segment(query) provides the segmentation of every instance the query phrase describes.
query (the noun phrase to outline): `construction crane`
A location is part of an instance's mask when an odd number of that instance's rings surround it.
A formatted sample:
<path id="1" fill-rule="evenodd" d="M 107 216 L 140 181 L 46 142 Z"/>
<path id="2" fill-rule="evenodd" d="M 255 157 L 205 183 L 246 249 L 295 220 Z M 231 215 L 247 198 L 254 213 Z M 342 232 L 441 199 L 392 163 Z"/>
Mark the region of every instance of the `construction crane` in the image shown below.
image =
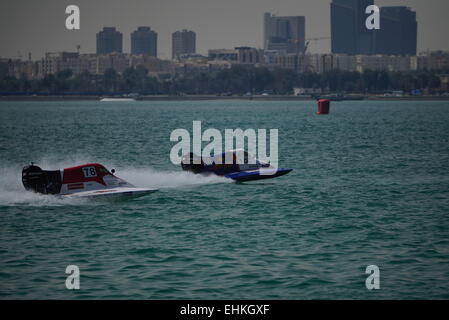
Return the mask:
<path id="1" fill-rule="evenodd" d="M 295 39 L 290 39 L 291 44 L 292 43 L 295 43 L 297 47 L 297 54 L 306 54 L 306 53 L 311 41 L 319 41 L 323 40 L 330 39 L 330 37 L 318 37 L 314 38 L 306 38 L 305 41 L 304 49 L 300 53 L 298 43 L 302 42 L 301 41 L 299 38 Z"/>
<path id="2" fill-rule="evenodd" d="M 309 40 L 307 41 L 306 41 L 302 54 L 306 54 L 308 47 L 310 43 L 310 40 Z"/>
<path id="3" fill-rule="evenodd" d="M 318 41 L 330 39 L 330 37 L 317 37 L 313 38 L 307 38 L 306 41 L 305 47 L 303 53 L 305 54 L 309 46 L 311 41 L 316 42 Z"/>

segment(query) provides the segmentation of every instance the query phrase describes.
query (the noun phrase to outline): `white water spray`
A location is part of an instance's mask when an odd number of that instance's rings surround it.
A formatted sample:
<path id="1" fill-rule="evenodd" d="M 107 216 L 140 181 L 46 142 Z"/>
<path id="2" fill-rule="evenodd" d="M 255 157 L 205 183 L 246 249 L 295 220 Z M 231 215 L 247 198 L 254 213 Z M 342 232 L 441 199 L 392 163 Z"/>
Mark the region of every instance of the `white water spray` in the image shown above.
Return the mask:
<path id="1" fill-rule="evenodd" d="M 181 187 L 207 184 L 226 183 L 233 182 L 229 179 L 216 176 L 203 176 L 183 171 L 159 171 L 150 167 L 144 168 L 123 167 L 111 165 L 105 162 L 101 162 L 109 169 L 115 168 L 117 176 L 129 182 L 137 187 L 156 188 L 160 189 L 167 188 L 177 188 Z M 51 195 L 43 195 L 24 190 L 21 180 L 21 174 L 23 166 L 15 165 L 7 165 L 0 162 L 0 206 L 14 206 L 18 205 L 33 206 L 46 206 L 79 205 L 90 204 L 93 202 L 86 199 L 76 198 L 62 198 Z M 35 163 L 45 170 L 55 170 L 87 163 L 94 161 L 88 157 L 76 157 L 76 160 L 69 161 L 65 160 L 63 161 L 43 159 Z"/>

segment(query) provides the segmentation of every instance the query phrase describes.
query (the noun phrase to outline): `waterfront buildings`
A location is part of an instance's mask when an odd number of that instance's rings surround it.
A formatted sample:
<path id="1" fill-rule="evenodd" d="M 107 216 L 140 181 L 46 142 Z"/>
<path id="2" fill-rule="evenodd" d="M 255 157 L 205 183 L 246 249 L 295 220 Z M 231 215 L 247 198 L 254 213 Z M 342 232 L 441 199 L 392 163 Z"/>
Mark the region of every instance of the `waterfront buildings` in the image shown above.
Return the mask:
<path id="1" fill-rule="evenodd" d="M 50 74 L 55 74 L 64 70 L 71 70 L 76 75 L 84 72 L 88 72 L 91 74 L 103 74 L 108 69 L 114 69 L 115 71 L 120 73 L 130 66 L 128 55 L 121 53 L 113 53 L 105 55 L 87 54 L 80 54 L 76 52 L 58 52 L 56 53 L 46 53 L 45 57 L 38 61 L 38 77 L 42 78 Z"/>
<path id="2" fill-rule="evenodd" d="M 36 62 L 31 60 L 11 59 L 0 59 L 0 79 L 6 76 L 10 76 L 14 77 L 18 79 L 22 78 L 29 79 L 34 79 L 38 77 L 38 66 Z"/>
<path id="3" fill-rule="evenodd" d="M 434 51 L 432 52 L 428 52 L 421 54 L 417 56 L 410 57 L 413 70 L 446 70 L 449 74 L 449 52 L 445 51 Z"/>
<path id="4" fill-rule="evenodd" d="M 38 63 L 38 73 L 39 77 L 43 77 L 50 74 L 55 74 L 65 69 L 74 69 L 74 65 L 69 62 L 79 57 L 79 54 L 75 52 L 48 52 Z"/>
<path id="5" fill-rule="evenodd" d="M 379 71 L 405 72 L 409 71 L 424 70 L 417 65 L 423 66 L 425 61 L 429 61 L 429 59 L 420 56 L 419 58 L 399 55 L 358 55 L 336 54 L 314 54 L 298 55 L 290 54 L 290 55 L 277 56 L 276 63 L 279 67 L 293 70 L 299 73 L 323 73 L 334 70 L 354 72 L 364 72 L 368 70 Z M 449 66 L 449 61 L 446 65 Z"/>
<path id="6" fill-rule="evenodd" d="M 400 55 L 358 55 L 336 54 L 281 54 L 277 52 L 248 47 L 239 47 L 232 49 L 210 50 L 208 57 L 196 54 L 181 55 L 178 60 L 165 60 L 145 54 L 136 55 L 121 53 L 114 53 L 102 55 L 92 54 L 81 54 L 77 52 L 49 52 L 41 59 L 37 61 L 14 59 L 0 59 L 0 77 L 6 75 L 13 76 L 17 78 L 38 79 L 69 69 L 75 75 L 87 72 L 94 75 L 103 75 L 107 69 L 112 69 L 121 74 L 128 68 L 144 67 L 152 75 L 156 76 L 163 75 L 171 77 L 177 74 L 186 74 L 217 71 L 230 68 L 235 65 L 243 65 L 268 68 L 272 70 L 278 68 L 289 69 L 299 73 L 322 73 L 334 70 L 357 72 L 364 72 L 368 70 L 381 71 L 402 72 L 417 71 L 421 70 L 438 71 L 445 74 L 449 74 L 449 52 L 440 51 L 428 52 L 416 56 Z"/>

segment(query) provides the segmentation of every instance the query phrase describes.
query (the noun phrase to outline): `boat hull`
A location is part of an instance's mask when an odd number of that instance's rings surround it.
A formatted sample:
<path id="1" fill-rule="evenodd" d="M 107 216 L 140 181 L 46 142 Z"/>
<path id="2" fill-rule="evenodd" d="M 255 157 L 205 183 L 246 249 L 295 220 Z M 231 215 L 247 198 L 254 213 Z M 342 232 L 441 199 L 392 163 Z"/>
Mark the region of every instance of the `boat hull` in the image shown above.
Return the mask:
<path id="1" fill-rule="evenodd" d="M 243 182 L 260 180 L 276 178 L 287 174 L 293 170 L 291 169 L 265 169 L 267 170 L 262 170 L 244 171 L 232 173 L 224 176 L 228 178 L 232 179 L 238 182 Z"/>
<path id="2" fill-rule="evenodd" d="M 122 198 L 125 199 L 138 198 L 158 191 L 158 189 L 133 188 L 123 188 L 120 187 L 116 188 L 105 189 L 86 191 L 68 194 L 62 194 L 61 197 L 66 198 L 85 198 L 106 199 L 118 199 Z"/>

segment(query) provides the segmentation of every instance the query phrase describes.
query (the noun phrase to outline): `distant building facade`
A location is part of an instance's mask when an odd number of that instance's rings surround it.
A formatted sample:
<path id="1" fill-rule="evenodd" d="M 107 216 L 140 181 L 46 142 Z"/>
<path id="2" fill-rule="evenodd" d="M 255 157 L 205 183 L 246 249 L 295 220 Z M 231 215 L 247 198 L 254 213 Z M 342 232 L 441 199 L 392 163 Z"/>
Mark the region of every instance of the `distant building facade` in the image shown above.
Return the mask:
<path id="1" fill-rule="evenodd" d="M 136 30 L 131 33 L 131 54 L 144 54 L 152 56 L 157 57 L 157 42 L 158 34 L 153 30 L 149 27 L 143 26 Z"/>
<path id="2" fill-rule="evenodd" d="M 162 60 L 153 56 L 145 55 L 133 55 L 129 57 L 130 61 L 130 66 L 135 67 L 142 67 L 148 70 L 148 74 L 152 76 L 157 76 L 161 74 L 167 74 L 174 75 L 176 66 L 174 62 L 169 60 Z"/>
<path id="3" fill-rule="evenodd" d="M 115 70 L 119 74 L 124 72 L 127 68 L 140 66 L 146 68 L 150 74 L 154 75 L 161 74 L 174 74 L 174 66 L 172 62 L 168 60 L 161 60 L 155 57 L 147 55 L 133 55 L 121 53 L 113 53 L 104 55 L 90 54 L 80 54 L 76 52 L 58 52 L 54 53 L 46 53 L 45 57 L 37 62 L 37 74 L 36 78 L 42 78 L 50 74 L 55 74 L 64 70 L 72 70 L 74 75 L 78 75 L 82 73 L 87 72 L 91 74 L 102 75 L 106 70 L 111 69 Z"/>
<path id="4" fill-rule="evenodd" d="M 418 26 L 416 18 L 416 13 L 406 6 L 380 7 L 380 30 L 367 30 L 365 23 L 368 16 L 365 11 L 367 6 L 374 4 L 374 0 L 333 0 L 331 4 L 331 41 L 332 53 L 337 54 L 360 55 L 371 55 L 375 54 L 388 55 L 416 55 L 417 49 L 417 30 Z"/>
<path id="5" fill-rule="evenodd" d="M 260 64 L 264 63 L 265 59 L 264 58 L 264 51 L 265 50 L 248 47 L 236 47 L 235 50 L 237 50 L 238 54 L 237 61 L 239 64 Z"/>
<path id="6" fill-rule="evenodd" d="M 365 23 L 367 16 L 365 12 L 367 6 L 374 4 L 374 0 L 333 0 L 331 4 L 331 51 L 335 54 L 346 54 L 350 55 L 365 54 L 363 55 L 373 54 L 375 51 L 374 39 L 372 30 L 367 30 Z"/>
<path id="7" fill-rule="evenodd" d="M 414 57 L 407 56 L 377 55 L 358 55 L 336 54 L 307 54 L 303 55 L 289 54 L 287 55 L 279 55 L 276 59 L 276 63 L 280 68 L 293 70 L 299 73 L 316 73 L 320 74 L 334 70 L 353 72 L 364 72 L 368 70 L 377 71 L 391 71 L 404 72 L 416 70 L 414 62 Z"/>
<path id="8" fill-rule="evenodd" d="M 122 53 L 123 47 L 123 36 L 121 32 L 117 31 L 115 27 L 104 27 L 102 31 L 98 32 L 96 36 L 96 49 L 97 47 L 96 53 L 100 55 L 103 54 L 107 54 L 115 52 L 118 53 Z"/>
<path id="9" fill-rule="evenodd" d="M 274 50 L 289 53 L 301 53 L 304 51 L 306 39 L 305 38 L 305 16 L 275 16 L 270 13 L 264 13 L 264 50 Z"/>
<path id="10" fill-rule="evenodd" d="M 76 52 L 58 52 L 54 53 L 46 53 L 45 57 L 38 62 L 38 78 L 42 78 L 50 74 L 54 74 L 64 70 L 72 70 L 73 74 L 76 75 L 86 72 L 93 74 L 103 74 L 108 69 L 114 69 L 116 72 L 121 73 L 132 65 L 130 63 L 129 55 L 121 53 L 114 53 L 105 55 L 87 54 L 80 54 Z"/>
<path id="11" fill-rule="evenodd" d="M 425 53 L 418 56 L 411 56 L 412 66 L 412 70 L 444 70 L 449 73 L 449 51 L 435 51 L 433 52 Z"/>
<path id="12" fill-rule="evenodd" d="M 209 50 L 208 51 L 208 59 L 211 60 L 232 61 L 237 61 L 238 59 L 238 50 L 234 49 L 211 49 Z"/>
<path id="13" fill-rule="evenodd" d="M 418 26 L 416 18 L 416 13 L 409 8 L 404 6 L 398 6 L 394 7 L 382 7 L 380 10 L 380 30 L 374 31 L 375 43 L 375 54 L 400 55 L 408 55 L 412 56 L 416 55 L 417 49 L 417 30 Z"/>
<path id="14" fill-rule="evenodd" d="M 449 52 L 441 51 L 427 52 L 417 56 L 401 55 L 359 55 L 337 54 L 279 54 L 275 51 L 269 51 L 248 47 L 238 47 L 234 49 L 214 50 L 210 52 L 210 57 L 192 54 L 180 55 L 180 60 L 162 60 L 146 54 L 134 55 L 121 53 L 101 54 L 81 54 L 77 52 L 52 52 L 46 53 L 44 58 L 37 61 L 14 59 L 0 59 L 0 78 L 9 75 L 17 78 L 38 79 L 66 70 L 72 70 L 74 76 L 87 72 L 94 75 L 103 75 L 107 69 L 112 69 L 120 74 L 129 68 L 144 67 L 151 76 L 173 76 L 179 73 L 183 74 L 207 72 L 212 72 L 230 68 L 234 65 L 243 65 L 263 67 L 273 70 L 280 68 L 292 70 L 299 73 L 322 73 L 334 70 L 357 72 L 364 72 L 368 70 L 379 71 L 401 72 L 427 70 L 436 71 L 444 76 L 445 85 L 449 71 Z"/>
<path id="15" fill-rule="evenodd" d="M 300 72 L 299 65 L 301 56 L 296 54 L 288 54 L 286 55 L 281 55 L 277 56 L 275 62 L 280 68 L 284 69 L 288 69 L 292 70 L 296 72 Z"/>
<path id="16" fill-rule="evenodd" d="M 73 71 L 73 65 L 68 64 L 71 60 L 79 58 L 79 54 L 75 52 L 50 52 L 45 54 L 45 57 L 41 59 L 38 63 L 38 76 L 41 78 L 47 75 L 51 74 L 55 74 L 63 70 L 70 69 Z"/>
<path id="17" fill-rule="evenodd" d="M 192 31 L 186 30 L 185 29 L 181 31 L 177 31 L 172 34 L 172 58 L 174 59 L 178 57 L 183 54 L 187 54 L 196 53 L 196 33 Z"/>
<path id="18" fill-rule="evenodd" d="M 10 59 L 4 59 L 0 58 L 0 79 L 2 79 L 7 76 L 9 75 L 8 62 L 12 60 Z"/>
<path id="19" fill-rule="evenodd" d="M 24 61 L 20 59 L 0 59 L 0 79 L 6 76 L 12 76 L 18 79 L 20 78 L 31 79 L 37 78 L 38 72 L 38 63 L 34 61 L 28 60 Z"/>

